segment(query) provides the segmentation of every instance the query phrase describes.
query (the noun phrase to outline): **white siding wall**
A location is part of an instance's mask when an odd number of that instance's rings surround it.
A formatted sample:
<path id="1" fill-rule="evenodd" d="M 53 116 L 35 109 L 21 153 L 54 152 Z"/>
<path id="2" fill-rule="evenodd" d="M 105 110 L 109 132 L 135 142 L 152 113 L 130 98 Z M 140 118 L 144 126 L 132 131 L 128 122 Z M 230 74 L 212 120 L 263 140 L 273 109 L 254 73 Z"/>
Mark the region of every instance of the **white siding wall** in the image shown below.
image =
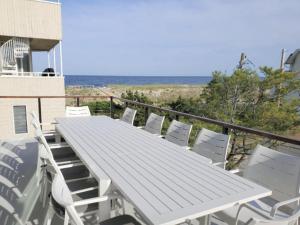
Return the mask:
<path id="1" fill-rule="evenodd" d="M 38 115 L 38 103 L 37 99 L 0 99 L 0 139 L 6 139 L 20 137 L 24 137 L 33 136 L 34 132 L 30 123 L 31 119 L 30 112 L 35 111 Z M 0 77 L 0 96 L 61 96 L 65 95 L 64 78 L 62 77 Z M 52 122 L 56 116 L 57 117 L 64 116 L 65 110 L 65 99 L 41 99 L 42 112 L 42 116 L 43 122 Z M 13 106 L 15 105 L 26 105 L 27 117 L 28 134 L 20 134 L 16 135 L 14 127 Z"/>
<path id="2" fill-rule="evenodd" d="M 300 54 L 298 54 L 297 58 L 296 58 L 294 63 L 291 69 L 293 72 L 300 72 Z"/>
<path id="3" fill-rule="evenodd" d="M 0 0 L 0 36 L 20 37 L 24 37 L 42 39 L 61 40 L 62 36 L 61 19 L 61 5 L 57 3 L 44 2 L 40 1 L 32 0 Z"/>

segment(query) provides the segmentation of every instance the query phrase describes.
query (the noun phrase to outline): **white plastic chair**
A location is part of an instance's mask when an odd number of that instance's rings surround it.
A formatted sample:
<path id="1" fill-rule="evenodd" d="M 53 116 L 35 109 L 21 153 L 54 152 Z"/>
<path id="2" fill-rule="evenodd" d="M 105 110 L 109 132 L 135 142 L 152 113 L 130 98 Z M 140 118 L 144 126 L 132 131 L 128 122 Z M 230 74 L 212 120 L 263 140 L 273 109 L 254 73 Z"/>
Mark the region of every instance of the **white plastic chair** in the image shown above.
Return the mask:
<path id="1" fill-rule="evenodd" d="M 19 217 L 17 213 L 14 211 L 14 207 L 8 203 L 7 204 L 5 200 L 1 200 L 0 211 L 0 217 L 1 225 L 25 225 Z"/>
<path id="2" fill-rule="evenodd" d="M 98 207 L 99 205 L 97 204 L 96 207 L 81 207 L 85 206 L 111 200 L 116 198 L 120 198 L 120 196 L 116 194 L 109 195 L 105 196 L 88 198 L 86 199 L 82 199 L 78 201 L 74 201 L 73 197 L 65 181 L 62 176 L 58 173 L 55 177 L 52 186 L 52 190 L 51 194 L 52 198 L 59 206 L 60 210 L 62 210 L 65 212 L 60 212 L 58 216 L 64 215 L 64 224 L 69 224 L 69 221 L 71 221 L 76 225 L 84 225 L 83 221 L 81 218 L 86 215 L 90 216 L 94 214 L 97 214 L 100 209 Z M 133 217 L 126 215 L 123 215 L 110 219 L 100 222 L 100 225 L 116 225 L 114 224 L 123 225 L 129 224 L 136 225 L 141 225 Z M 54 214 L 51 211 L 47 213 L 46 219 L 47 225 L 50 225 Z"/>
<path id="3" fill-rule="evenodd" d="M 144 128 L 144 130 L 148 131 L 150 133 L 158 135 L 161 135 L 161 132 L 163 124 L 165 117 L 166 116 L 160 116 L 154 113 L 151 113 L 147 120 L 146 124 Z"/>
<path id="4" fill-rule="evenodd" d="M 137 111 L 133 109 L 127 107 L 124 112 L 120 120 L 122 121 L 130 124 L 133 125 L 135 117 Z"/>
<path id="5" fill-rule="evenodd" d="M 66 117 L 84 117 L 91 116 L 91 114 L 88 106 L 77 107 L 73 107 L 67 106 L 66 109 Z"/>
<path id="6" fill-rule="evenodd" d="M 258 145 L 255 150 L 242 176 L 273 191 L 272 192 L 272 196 L 253 201 L 240 206 L 232 207 L 233 208 L 214 214 L 218 219 L 229 224 L 246 224 L 252 218 L 261 218 L 261 214 L 266 218 L 285 219 L 294 214 L 289 212 L 294 208 L 300 200 L 299 196 L 300 166 L 300 158 L 283 153 Z"/>
<path id="7" fill-rule="evenodd" d="M 48 211 L 45 220 L 44 224 L 49 225 L 51 224 L 54 215 L 56 214 L 64 220 L 64 224 L 69 224 L 70 217 L 72 221 L 77 225 L 84 225 L 80 217 L 88 214 L 90 215 L 98 213 L 99 209 L 98 205 L 94 205 L 94 207 L 82 207 L 77 211 L 75 207 L 84 206 L 89 205 L 95 203 L 99 203 L 102 201 L 106 201 L 109 199 L 106 197 L 92 197 L 84 200 L 74 201 L 72 194 L 67 185 L 62 175 L 57 171 L 58 173 L 56 174 L 52 183 L 51 193 L 52 207 Z"/>
<path id="8" fill-rule="evenodd" d="M 90 177 L 90 176 L 86 168 L 80 160 L 76 157 L 74 160 L 69 157 L 62 157 L 56 160 L 53 154 L 52 150 L 48 144 L 40 129 L 36 129 L 36 138 L 40 145 L 39 150 L 40 148 L 40 157 L 42 161 L 42 166 L 41 164 L 42 172 L 42 176 L 41 181 L 43 185 L 42 189 L 43 193 L 41 196 L 42 198 L 43 206 L 45 206 L 46 199 L 48 194 L 47 189 L 47 183 L 49 182 L 51 183 L 53 168 L 57 171 L 58 170 L 63 170 L 64 175 L 69 182 L 85 180 L 87 182 L 94 179 Z M 92 189 L 97 189 L 98 185 L 93 186 L 87 188 L 89 189 L 94 188 Z M 50 166 L 48 163 L 46 162 L 50 162 Z"/>
<path id="9" fill-rule="evenodd" d="M 188 148 L 188 143 L 190 134 L 192 129 L 192 125 L 187 124 L 180 122 L 176 120 L 173 120 L 169 127 L 165 136 L 165 139 L 171 142 L 183 147 Z"/>
<path id="10" fill-rule="evenodd" d="M 230 136 L 225 134 L 217 133 L 213 131 L 203 128 L 199 133 L 197 137 L 196 141 L 192 149 L 195 152 L 203 156 L 212 160 L 212 163 L 223 168 L 225 168 L 227 162 L 226 158 L 227 158 L 229 144 L 230 142 Z"/>
<path id="11" fill-rule="evenodd" d="M 239 220 L 239 215 L 237 215 L 236 222 L 236 224 L 240 225 L 244 224 L 242 225 L 293 225 L 298 224 L 298 220 L 300 216 L 300 207 L 298 206 L 290 216 L 287 216 L 283 218 L 278 218 L 274 215 L 271 212 L 271 215 L 267 216 L 263 214 L 262 215 L 260 211 L 255 211 L 255 209 L 253 210 L 257 213 L 256 217 L 253 217 L 249 219 L 246 223 L 242 223 L 238 222 Z M 293 200 L 296 202 L 299 201 L 299 198 Z M 275 210 L 274 213 L 275 215 Z M 259 218 L 258 216 L 259 214 Z"/>

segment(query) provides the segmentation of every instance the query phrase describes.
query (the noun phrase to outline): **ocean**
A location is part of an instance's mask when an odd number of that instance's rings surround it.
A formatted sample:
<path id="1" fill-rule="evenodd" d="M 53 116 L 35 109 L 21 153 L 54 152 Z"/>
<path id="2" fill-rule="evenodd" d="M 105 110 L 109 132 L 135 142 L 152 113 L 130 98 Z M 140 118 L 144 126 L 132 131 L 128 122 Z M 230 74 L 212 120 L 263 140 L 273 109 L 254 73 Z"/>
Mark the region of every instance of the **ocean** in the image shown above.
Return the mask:
<path id="1" fill-rule="evenodd" d="M 116 84 L 118 85 L 122 84 L 127 85 L 140 85 L 161 84 L 195 84 L 193 85 L 200 84 L 206 84 L 211 81 L 212 77 L 206 76 L 101 76 L 79 75 L 65 75 L 65 86 L 87 86 L 104 87 L 110 85 Z"/>

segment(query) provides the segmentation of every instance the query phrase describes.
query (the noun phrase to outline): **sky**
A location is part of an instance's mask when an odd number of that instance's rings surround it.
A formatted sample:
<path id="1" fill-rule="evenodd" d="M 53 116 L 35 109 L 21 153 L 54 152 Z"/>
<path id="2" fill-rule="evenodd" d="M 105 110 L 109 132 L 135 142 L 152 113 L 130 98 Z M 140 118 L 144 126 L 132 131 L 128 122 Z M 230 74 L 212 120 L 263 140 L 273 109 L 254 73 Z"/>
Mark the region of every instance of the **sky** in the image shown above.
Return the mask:
<path id="1" fill-rule="evenodd" d="M 218 70 L 229 73 L 233 71 L 239 60 L 241 52 L 245 52 L 249 59 L 253 62 L 256 69 L 263 65 L 279 67 L 281 50 L 285 47 L 287 55 L 300 47 L 300 30 L 299 26 L 300 16 L 300 0 L 294 0 L 158 0 L 62 0 L 63 14 L 63 57 L 65 74 L 94 75 L 162 75 L 209 76 L 213 71 Z"/>

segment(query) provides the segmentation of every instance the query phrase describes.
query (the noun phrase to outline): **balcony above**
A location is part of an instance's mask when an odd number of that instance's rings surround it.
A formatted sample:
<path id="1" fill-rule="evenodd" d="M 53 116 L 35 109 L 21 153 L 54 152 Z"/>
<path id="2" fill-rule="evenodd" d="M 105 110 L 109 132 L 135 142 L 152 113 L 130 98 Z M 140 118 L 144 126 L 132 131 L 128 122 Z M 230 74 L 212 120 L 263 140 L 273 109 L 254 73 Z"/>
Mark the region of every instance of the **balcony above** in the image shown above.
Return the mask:
<path id="1" fill-rule="evenodd" d="M 0 41 L 5 41 L 13 37 L 19 37 L 30 38 L 31 42 L 31 47 L 33 51 L 42 51 L 51 49 L 55 45 L 62 39 L 61 10 L 61 4 L 56 1 L 25 0 L 0 0 L 0 20 L 5 22 L 0 24 Z"/>

